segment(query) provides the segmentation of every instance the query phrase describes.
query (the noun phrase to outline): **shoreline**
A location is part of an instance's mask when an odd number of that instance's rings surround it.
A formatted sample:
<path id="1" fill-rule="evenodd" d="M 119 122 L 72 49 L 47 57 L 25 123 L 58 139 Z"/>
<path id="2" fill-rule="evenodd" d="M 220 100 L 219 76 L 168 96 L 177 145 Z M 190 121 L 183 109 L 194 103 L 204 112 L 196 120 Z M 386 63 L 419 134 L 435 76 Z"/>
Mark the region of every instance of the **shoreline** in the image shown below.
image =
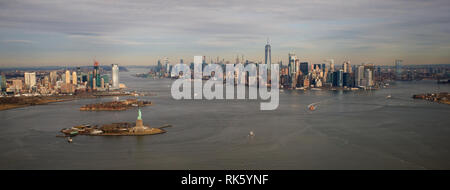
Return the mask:
<path id="1" fill-rule="evenodd" d="M 50 104 L 51 103 L 71 101 L 81 99 L 88 99 L 99 98 L 105 96 L 131 96 L 132 94 L 125 93 L 115 94 L 102 94 L 88 93 L 84 93 L 82 94 L 73 95 L 55 96 L 32 96 L 10 97 L 4 97 L 0 98 L 0 111 L 31 106 L 42 105 Z"/>

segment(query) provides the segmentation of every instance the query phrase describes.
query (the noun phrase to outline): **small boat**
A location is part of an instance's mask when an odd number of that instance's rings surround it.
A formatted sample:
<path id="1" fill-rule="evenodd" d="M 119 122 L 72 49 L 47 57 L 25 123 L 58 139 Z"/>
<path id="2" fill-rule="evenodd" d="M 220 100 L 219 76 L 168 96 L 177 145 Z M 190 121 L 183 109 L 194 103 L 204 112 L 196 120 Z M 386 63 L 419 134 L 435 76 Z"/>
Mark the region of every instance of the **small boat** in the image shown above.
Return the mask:
<path id="1" fill-rule="evenodd" d="M 69 142 L 67 143 L 72 143 L 72 141 L 73 141 L 71 137 L 68 137 L 67 141 Z"/>
<path id="2" fill-rule="evenodd" d="M 72 137 L 77 135 L 80 133 L 77 131 L 72 131 L 69 133 L 69 137 Z"/>
<path id="3" fill-rule="evenodd" d="M 92 135 L 102 134 L 104 132 L 100 130 L 94 130 L 89 133 Z"/>
<path id="4" fill-rule="evenodd" d="M 391 98 L 391 95 L 389 95 L 385 98 L 387 99 Z"/>
<path id="5" fill-rule="evenodd" d="M 315 110 L 315 106 L 313 105 L 309 105 L 308 108 L 310 111 L 314 111 Z"/>
<path id="6" fill-rule="evenodd" d="M 249 134 L 250 137 L 253 137 L 255 135 L 253 131 L 250 131 Z"/>

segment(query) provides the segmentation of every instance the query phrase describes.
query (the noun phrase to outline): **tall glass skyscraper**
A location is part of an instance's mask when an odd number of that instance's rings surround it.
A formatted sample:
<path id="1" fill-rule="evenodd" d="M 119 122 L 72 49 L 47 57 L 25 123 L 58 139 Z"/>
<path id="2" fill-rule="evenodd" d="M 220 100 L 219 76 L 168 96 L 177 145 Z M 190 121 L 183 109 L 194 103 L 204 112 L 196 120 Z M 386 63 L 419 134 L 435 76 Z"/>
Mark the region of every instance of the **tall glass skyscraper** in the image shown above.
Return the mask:
<path id="1" fill-rule="evenodd" d="M 301 62 L 300 65 L 300 71 L 301 71 L 303 75 L 308 75 L 308 69 L 309 71 L 308 66 L 308 62 Z"/>
<path id="2" fill-rule="evenodd" d="M 270 71 L 271 65 L 271 47 L 269 43 L 269 40 L 268 40 L 266 45 L 265 48 L 265 63 L 269 69 Z"/>
<path id="3" fill-rule="evenodd" d="M 119 87 L 119 68 L 118 64 L 113 64 L 112 67 L 112 86 L 114 89 L 118 89 Z"/>
<path id="4" fill-rule="evenodd" d="M 289 67 L 289 74 L 295 74 L 297 72 L 296 69 L 295 60 L 297 59 L 295 55 L 296 54 L 290 53 L 288 54 L 289 58 L 288 56 L 289 63 L 288 65 Z"/>
<path id="5" fill-rule="evenodd" d="M 401 78 L 402 68 L 402 60 L 395 60 L 395 65 L 396 75 L 397 79 L 400 79 Z"/>

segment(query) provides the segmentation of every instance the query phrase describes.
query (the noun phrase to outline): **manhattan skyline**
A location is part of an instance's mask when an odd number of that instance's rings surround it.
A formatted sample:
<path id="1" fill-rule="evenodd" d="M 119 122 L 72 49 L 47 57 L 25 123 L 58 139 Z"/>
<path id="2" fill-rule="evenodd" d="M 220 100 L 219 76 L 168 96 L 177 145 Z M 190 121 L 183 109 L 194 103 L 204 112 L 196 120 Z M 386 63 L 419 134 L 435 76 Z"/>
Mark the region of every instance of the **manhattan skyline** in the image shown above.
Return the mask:
<path id="1" fill-rule="evenodd" d="M 444 0 L 422 1 L 306 1 L 234 1 L 212 2 L 203 0 L 183 1 L 135 1 L 131 2 L 117 1 L 30 1 L 20 0 L 12 2 L 0 1 L 0 67 L 55 66 L 90 65 L 95 57 L 101 64 L 140 65 L 156 65 L 158 58 L 169 57 L 171 64 L 178 63 L 180 58 L 191 63 L 194 55 L 205 55 L 208 61 L 220 57 L 233 63 L 237 55 L 244 55 L 245 59 L 264 62 L 264 46 L 270 37 L 272 64 L 281 61 L 286 65 L 289 51 L 295 53 L 301 61 L 320 64 L 323 60 L 332 58 L 339 64 L 349 59 L 353 64 L 370 63 L 381 65 L 393 65 L 395 59 L 402 59 L 405 65 L 416 64 L 450 64 L 450 14 L 450 3 Z"/>

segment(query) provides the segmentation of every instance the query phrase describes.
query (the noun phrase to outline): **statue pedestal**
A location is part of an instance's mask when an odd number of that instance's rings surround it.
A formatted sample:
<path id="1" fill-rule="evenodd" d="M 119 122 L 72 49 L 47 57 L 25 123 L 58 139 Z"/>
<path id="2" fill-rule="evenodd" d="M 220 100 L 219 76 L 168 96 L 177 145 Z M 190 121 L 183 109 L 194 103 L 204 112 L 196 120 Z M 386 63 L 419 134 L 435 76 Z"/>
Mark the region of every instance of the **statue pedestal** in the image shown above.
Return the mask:
<path id="1" fill-rule="evenodd" d="M 136 126 L 134 127 L 143 127 L 144 125 L 143 126 L 143 121 L 141 119 L 137 119 L 136 122 Z"/>
<path id="2" fill-rule="evenodd" d="M 141 133 L 145 132 L 146 128 L 147 129 L 149 128 L 143 125 L 143 121 L 141 119 L 137 119 L 136 122 L 136 126 L 132 128 L 131 132 L 134 133 Z"/>

